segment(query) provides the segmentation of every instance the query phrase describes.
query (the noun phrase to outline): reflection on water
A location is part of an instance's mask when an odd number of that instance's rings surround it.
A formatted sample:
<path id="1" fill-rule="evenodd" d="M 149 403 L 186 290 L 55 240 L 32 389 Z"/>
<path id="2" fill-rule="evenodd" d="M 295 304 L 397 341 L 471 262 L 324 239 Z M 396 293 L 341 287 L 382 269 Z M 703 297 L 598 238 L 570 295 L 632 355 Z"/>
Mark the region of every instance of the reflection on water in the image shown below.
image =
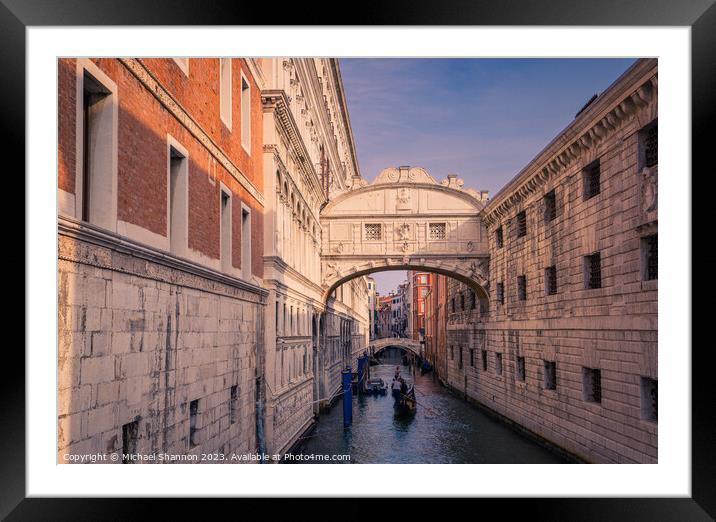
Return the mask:
<path id="1" fill-rule="evenodd" d="M 436 381 L 431 373 L 424 376 L 401 364 L 401 374 L 408 383 L 415 382 L 418 406 L 416 414 L 405 418 L 394 415 L 393 402 L 390 392 L 385 396 L 353 396 L 353 425 L 344 431 L 342 420 L 342 405 L 340 399 L 330 411 L 320 416 L 316 429 L 303 440 L 297 453 L 330 455 L 351 454 L 350 463 L 563 463 L 563 459 L 500 423 L 461 399 L 450 394 Z M 400 352 L 391 350 L 381 360 L 386 364 L 370 367 L 371 378 L 382 377 L 390 386 L 396 365 L 400 365 Z"/>

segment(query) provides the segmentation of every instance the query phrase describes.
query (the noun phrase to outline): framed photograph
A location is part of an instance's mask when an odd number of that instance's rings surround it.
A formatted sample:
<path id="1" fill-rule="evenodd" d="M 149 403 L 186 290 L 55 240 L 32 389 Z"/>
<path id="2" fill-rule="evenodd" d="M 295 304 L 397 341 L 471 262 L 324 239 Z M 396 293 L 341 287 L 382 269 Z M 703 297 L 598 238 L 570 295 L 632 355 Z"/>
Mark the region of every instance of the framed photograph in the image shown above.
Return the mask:
<path id="1" fill-rule="evenodd" d="M 715 8 L 709 0 L 678 7 L 644 2 L 513 4 L 366 7 L 352 19 L 297 25 L 290 9 L 267 18 L 230 3 L 177 2 L 165 9 L 132 3 L 82 2 L 66 5 L 2 0 L 8 150 L 26 150 L 26 354 L 6 380 L 1 507 L 8 519 L 132 517 L 123 497 L 427 497 L 520 500 L 523 511 L 553 520 L 581 518 L 707 520 L 716 515 L 708 355 L 691 349 L 691 171 L 705 167 L 706 136 L 713 111 Z"/>

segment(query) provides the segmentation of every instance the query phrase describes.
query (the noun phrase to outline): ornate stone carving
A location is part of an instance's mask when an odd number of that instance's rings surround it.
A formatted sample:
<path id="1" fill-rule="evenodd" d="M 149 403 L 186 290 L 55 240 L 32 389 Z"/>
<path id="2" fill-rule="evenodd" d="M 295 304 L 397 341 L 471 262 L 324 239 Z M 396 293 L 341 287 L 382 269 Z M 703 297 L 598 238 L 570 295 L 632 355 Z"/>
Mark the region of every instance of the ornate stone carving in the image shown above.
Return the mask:
<path id="1" fill-rule="evenodd" d="M 658 189 L 657 169 L 644 167 L 641 172 L 642 186 L 641 190 L 642 198 L 642 208 L 643 212 L 648 213 L 656 210 L 658 202 Z"/>
<path id="2" fill-rule="evenodd" d="M 396 197 L 396 210 L 411 210 L 411 198 L 410 189 L 404 188 L 399 189 L 398 193 Z"/>
<path id="3" fill-rule="evenodd" d="M 411 225 L 407 223 L 403 223 L 396 228 L 396 236 L 399 241 L 406 241 L 412 238 L 410 236 L 411 230 Z"/>

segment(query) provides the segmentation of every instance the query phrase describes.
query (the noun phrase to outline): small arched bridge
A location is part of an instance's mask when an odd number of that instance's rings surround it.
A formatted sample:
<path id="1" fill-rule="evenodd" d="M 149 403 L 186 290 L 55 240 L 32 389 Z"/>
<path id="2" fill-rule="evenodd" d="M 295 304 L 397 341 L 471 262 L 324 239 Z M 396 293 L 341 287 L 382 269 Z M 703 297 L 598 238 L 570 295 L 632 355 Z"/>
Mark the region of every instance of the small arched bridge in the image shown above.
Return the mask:
<path id="1" fill-rule="evenodd" d="M 488 201 L 487 193 L 462 188 L 463 181 L 451 174 L 440 183 L 420 167 L 399 167 L 384 169 L 370 185 L 359 177 L 354 178 L 351 187 L 328 202 L 321 212 L 320 218 L 323 232 L 321 253 L 323 297 L 326 301 L 336 288 L 354 278 L 385 270 L 421 270 L 447 275 L 470 285 L 481 298 L 488 299 L 489 263 L 487 232 L 479 214 Z"/>
<path id="2" fill-rule="evenodd" d="M 393 338 L 381 338 L 370 341 L 369 346 L 369 351 L 372 355 L 376 355 L 382 351 L 390 347 L 396 347 L 401 348 L 414 354 L 420 357 L 420 342 L 412 339 L 392 337 Z"/>

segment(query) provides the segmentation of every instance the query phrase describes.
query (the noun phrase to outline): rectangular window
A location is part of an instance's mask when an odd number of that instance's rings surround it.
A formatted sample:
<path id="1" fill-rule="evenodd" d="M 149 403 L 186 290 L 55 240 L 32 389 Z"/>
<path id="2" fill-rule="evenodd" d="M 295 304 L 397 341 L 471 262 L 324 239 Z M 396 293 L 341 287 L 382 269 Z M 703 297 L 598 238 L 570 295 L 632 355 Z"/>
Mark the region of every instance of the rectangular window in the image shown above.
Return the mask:
<path id="1" fill-rule="evenodd" d="M 592 402 L 601 403 L 602 396 L 601 381 L 601 373 L 600 369 L 593 369 L 584 367 L 582 372 L 583 378 L 583 397 L 585 401 Z"/>
<path id="2" fill-rule="evenodd" d="M 470 349 L 470 366 L 473 367 L 475 366 L 474 357 L 474 349 Z"/>
<path id="3" fill-rule="evenodd" d="M 556 363 L 553 361 L 544 361 L 544 385 L 545 389 L 552 390 L 556 390 Z"/>
<path id="4" fill-rule="evenodd" d="M 220 58 L 220 83 L 219 87 L 220 101 L 220 116 L 221 120 L 230 131 L 232 127 L 232 76 L 232 63 L 230 58 Z"/>
<path id="5" fill-rule="evenodd" d="M 482 369 L 483 371 L 487 371 L 488 367 L 487 354 L 487 350 L 482 350 L 481 354 L 482 356 Z"/>
<path id="6" fill-rule="evenodd" d="M 451 360 L 454 360 L 454 347 L 452 344 L 450 347 L 450 356 Z"/>
<path id="7" fill-rule="evenodd" d="M 241 143 L 245 150 L 249 153 L 251 152 L 251 95 L 250 86 L 246 78 L 242 74 L 241 81 Z"/>
<path id="8" fill-rule="evenodd" d="M 229 415 L 231 424 L 235 424 L 238 420 L 238 385 L 234 385 L 230 387 L 230 392 Z"/>
<path id="9" fill-rule="evenodd" d="M 594 289 L 601 288 L 601 263 L 600 252 L 595 253 L 584 257 L 584 258 L 585 289 Z"/>
<path id="10" fill-rule="evenodd" d="M 499 281 L 496 285 L 496 297 L 497 301 L 500 305 L 504 305 L 504 283 Z"/>
<path id="11" fill-rule="evenodd" d="M 500 353 L 496 353 L 495 356 L 495 372 L 497 376 L 501 376 L 502 374 L 502 354 Z"/>
<path id="12" fill-rule="evenodd" d="M 250 279 L 252 271 L 252 242 L 251 219 L 251 213 L 247 206 L 242 204 L 241 217 L 241 264 L 242 278 L 247 280 Z"/>
<path id="13" fill-rule="evenodd" d="M 459 353 L 459 362 L 458 366 L 460 370 L 461 369 L 463 368 L 463 347 L 461 346 L 458 347 Z"/>
<path id="14" fill-rule="evenodd" d="M 524 382 L 526 377 L 525 370 L 525 358 L 517 356 L 516 361 L 516 379 L 519 381 Z"/>
<path id="15" fill-rule="evenodd" d="M 429 223 L 429 239 L 434 240 L 444 240 L 446 237 L 446 223 Z"/>
<path id="16" fill-rule="evenodd" d="M 137 444 L 139 432 L 138 420 L 134 421 L 123 425 L 122 430 L 122 464 L 131 464 L 135 462 L 131 457 L 131 455 L 137 455 Z"/>
<path id="17" fill-rule="evenodd" d="M 652 124 L 648 125 L 639 132 L 640 166 L 641 164 L 640 170 L 644 167 L 652 167 L 658 165 L 658 126 L 656 122 Z"/>
<path id="18" fill-rule="evenodd" d="M 555 295 L 557 292 L 557 278 L 556 267 L 555 265 L 545 268 L 545 279 L 546 295 Z"/>
<path id="19" fill-rule="evenodd" d="M 220 225 L 221 229 L 220 240 L 220 246 L 221 266 L 223 271 L 229 271 L 232 265 L 231 255 L 232 251 L 232 240 L 231 199 L 231 194 L 222 189 L 220 192 Z"/>
<path id="20" fill-rule="evenodd" d="M 517 282 L 518 298 L 521 302 L 527 299 L 526 275 L 522 275 L 517 277 Z"/>
<path id="21" fill-rule="evenodd" d="M 365 236 L 365 241 L 382 241 L 382 224 L 364 224 Z"/>
<path id="22" fill-rule="evenodd" d="M 552 190 L 544 196 L 544 203 L 545 215 L 544 213 L 545 222 L 548 223 L 556 219 L 557 215 L 556 202 L 556 197 L 555 192 L 556 191 Z"/>
<path id="23" fill-rule="evenodd" d="M 654 280 L 658 279 L 658 245 L 657 234 L 656 234 L 645 237 L 641 239 L 642 254 L 643 278 L 645 280 Z"/>
<path id="24" fill-rule="evenodd" d="M 114 197 L 115 193 L 112 186 L 114 147 L 116 139 L 114 121 L 114 106 L 112 98 L 112 92 L 88 72 L 84 71 L 83 77 L 82 120 L 82 159 L 81 220 L 94 223 L 110 229 L 113 225 L 109 210 L 114 207 L 115 202 L 107 199 Z"/>
<path id="25" fill-rule="evenodd" d="M 170 251 L 181 256 L 187 248 L 188 232 L 188 160 L 183 152 L 170 145 L 169 150 L 169 216 L 168 223 L 169 231 Z"/>
<path id="26" fill-rule="evenodd" d="M 651 421 L 658 421 L 658 384 L 657 380 L 645 377 L 641 377 L 641 411 L 643 419 Z"/>
<path id="27" fill-rule="evenodd" d="M 496 247 L 498 248 L 502 248 L 503 246 L 503 230 L 502 226 L 501 226 L 496 229 L 495 234 Z"/>
<path id="28" fill-rule="evenodd" d="M 583 192 L 584 200 L 587 200 L 599 194 L 600 192 L 600 161 L 598 158 L 583 169 Z"/>
<path id="29" fill-rule="evenodd" d="M 477 300 L 476 298 L 476 294 L 474 290 L 471 290 L 470 293 L 470 300 L 469 298 L 470 309 L 473 310 L 476 308 L 476 304 Z"/>
<path id="30" fill-rule="evenodd" d="M 190 415 L 189 430 L 189 447 L 192 448 L 198 445 L 198 438 L 197 434 L 198 430 L 197 424 L 198 412 L 198 400 L 190 401 L 190 406 L 189 411 Z"/>
<path id="31" fill-rule="evenodd" d="M 527 232 L 527 228 L 526 211 L 522 211 L 517 214 L 516 219 L 516 225 L 517 237 L 521 237 L 526 236 Z"/>

